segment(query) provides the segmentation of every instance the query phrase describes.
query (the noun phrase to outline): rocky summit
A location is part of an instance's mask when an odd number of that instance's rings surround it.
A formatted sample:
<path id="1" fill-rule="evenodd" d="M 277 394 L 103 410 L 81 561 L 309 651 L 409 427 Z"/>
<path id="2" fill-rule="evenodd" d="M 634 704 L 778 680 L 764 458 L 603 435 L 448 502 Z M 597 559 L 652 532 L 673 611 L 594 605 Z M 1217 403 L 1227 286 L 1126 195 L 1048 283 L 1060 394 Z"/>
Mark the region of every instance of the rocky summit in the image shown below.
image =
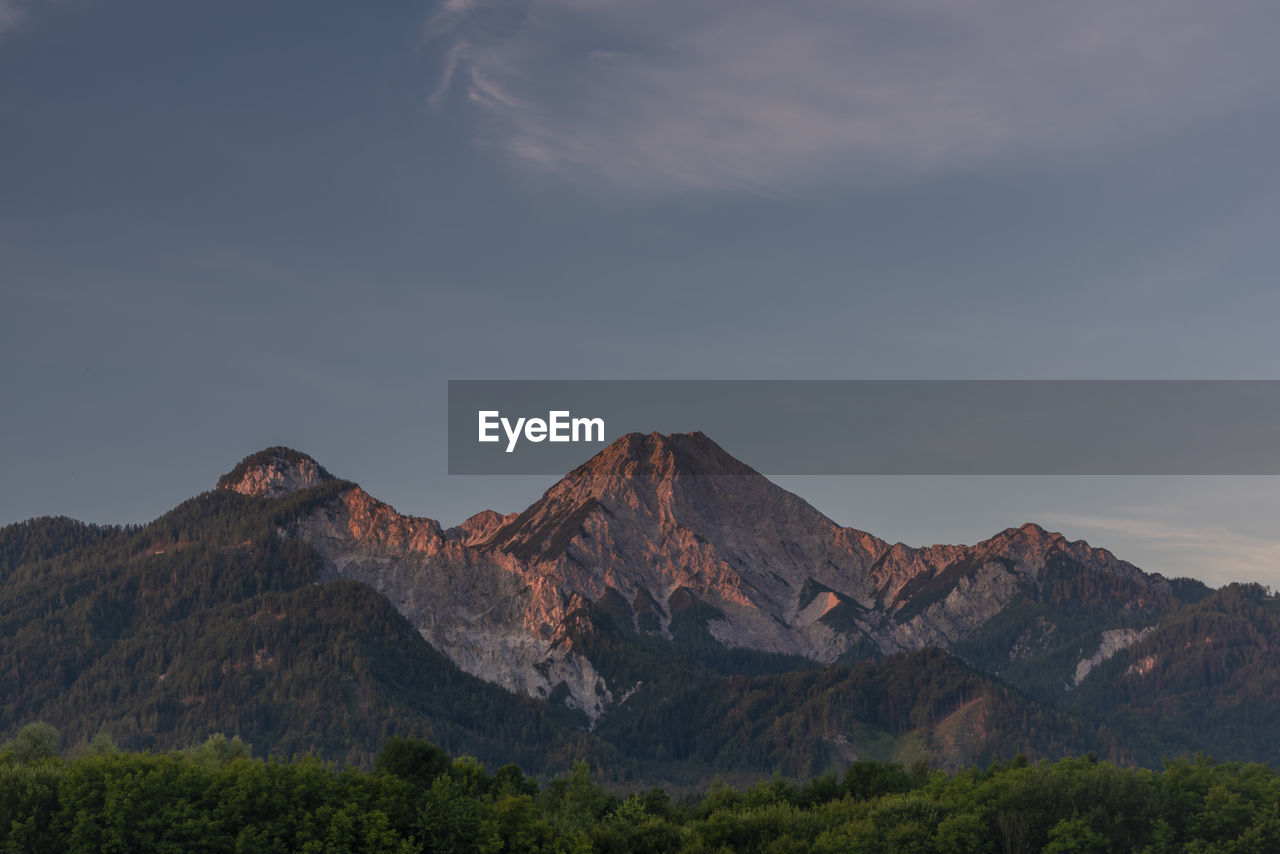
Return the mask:
<path id="1" fill-rule="evenodd" d="M 839 525 L 735 458 L 702 433 L 662 435 L 624 435 L 553 486 L 525 511 L 507 516 L 487 509 L 450 530 L 431 519 L 403 516 L 352 483 L 292 522 L 282 535 L 303 540 L 323 556 L 327 578 L 350 578 L 366 583 L 388 598 L 429 643 L 470 674 L 535 697 L 557 698 L 597 720 L 635 686 L 609 683 L 578 645 L 577 616 L 607 617 L 627 632 L 667 639 L 689 621 L 723 648 L 802 657 L 816 663 L 848 661 L 931 647 L 957 650 L 999 672 L 1024 673 L 1025 689 L 1073 691 L 1099 663 L 1132 641 L 1176 600 L 1171 583 L 1100 550 L 1029 523 L 973 545 L 914 548 Z M 334 479 L 306 454 L 275 447 L 248 458 L 219 482 L 219 488 L 275 499 Z M 1105 595 L 1087 621 L 1067 617 L 1078 596 Z"/>

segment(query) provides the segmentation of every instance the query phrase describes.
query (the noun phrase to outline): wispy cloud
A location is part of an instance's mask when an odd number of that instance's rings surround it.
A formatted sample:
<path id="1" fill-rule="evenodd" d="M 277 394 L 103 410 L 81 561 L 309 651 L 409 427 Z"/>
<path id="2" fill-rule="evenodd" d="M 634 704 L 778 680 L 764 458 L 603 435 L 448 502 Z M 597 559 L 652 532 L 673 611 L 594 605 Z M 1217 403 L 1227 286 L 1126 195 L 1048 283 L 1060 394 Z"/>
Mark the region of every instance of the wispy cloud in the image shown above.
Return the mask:
<path id="1" fill-rule="evenodd" d="M 0 38 L 13 31 L 27 24 L 38 11 L 53 6 L 65 6 L 73 0 L 0 0 Z"/>
<path id="2" fill-rule="evenodd" d="M 1127 546 L 1140 548 L 1146 553 L 1163 560 L 1163 564 L 1142 566 L 1149 571 L 1157 571 L 1169 576 L 1188 576 L 1198 578 L 1216 586 L 1234 581 L 1261 583 L 1275 587 L 1280 586 L 1280 539 L 1250 535 L 1215 525 L 1183 525 L 1144 517 L 1100 516 L 1047 512 L 1043 517 L 1049 525 L 1072 537 L 1082 537 L 1094 544 L 1104 543 L 1115 552 L 1125 555 Z"/>
<path id="3" fill-rule="evenodd" d="M 24 11 L 19 0 L 0 0 L 0 38 L 8 32 L 16 28 L 22 21 L 24 17 Z"/>
<path id="4" fill-rule="evenodd" d="M 1079 0 L 1027 3 L 1016 0 L 897 0 L 893 2 L 810 0 L 652 0 L 643 4 L 578 0 L 448 0 L 427 22 L 428 37 L 443 48 L 442 74 L 433 101 L 445 109 L 451 93 L 477 108 L 485 133 L 517 157 L 565 174 L 628 188 L 656 190 L 780 185 L 952 169 L 1011 153 L 1051 156 L 1163 132 L 1244 100 L 1272 79 L 1279 29 L 1275 5 L 1264 0 Z"/>

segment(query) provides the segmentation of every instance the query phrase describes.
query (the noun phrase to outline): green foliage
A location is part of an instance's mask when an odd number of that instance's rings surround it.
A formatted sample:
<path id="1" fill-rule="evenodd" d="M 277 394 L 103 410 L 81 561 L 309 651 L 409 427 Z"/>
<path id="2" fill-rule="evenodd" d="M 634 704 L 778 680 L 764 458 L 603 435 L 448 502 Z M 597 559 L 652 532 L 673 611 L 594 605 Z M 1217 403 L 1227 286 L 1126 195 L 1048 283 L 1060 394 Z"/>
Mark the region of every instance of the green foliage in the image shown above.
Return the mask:
<path id="1" fill-rule="evenodd" d="M 449 771 L 452 763 L 448 754 L 435 745 L 422 740 L 393 737 L 384 745 L 375 762 L 375 770 L 398 776 L 421 790 L 433 784 L 434 780 Z"/>
<path id="2" fill-rule="evenodd" d="M 0 763 L 0 851 L 57 851 L 52 825 L 59 808 L 59 786 L 66 769 L 60 763 L 12 764 Z"/>
<path id="3" fill-rule="evenodd" d="M 660 789 L 619 797 L 594 782 L 585 762 L 540 788 L 508 765 L 491 777 L 475 759 L 454 759 L 415 740 L 394 739 L 379 756 L 383 766 L 403 761 L 419 781 L 435 773 L 425 786 L 383 768 L 370 772 L 336 769 L 313 758 L 262 761 L 242 755 L 230 739 L 211 739 L 199 748 L 175 753 L 88 755 L 57 762 L 0 763 L 0 851 L 118 852 L 551 852 L 969 852 L 1142 852 L 1275 851 L 1280 843 L 1280 775 L 1266 766 L 1181 759 L 1160 772 L 1125 768 L 1089 757 L 1031 764 L 1024 761 L 921 778 L 896 765 L 859 760 L 838 779 L 799 788 L 784 777 L 766 778 L 742 792 L 721 783 L 676 805 Z M 413 757 L 426 758 L 430 771 L 422 773 Z M 238 755 L 228 761 L 206 761 L 230 753 Z"/>
<path id="4" fill-rule="evenodd" d="M 249 759 L 252 754 L 251 748 L 237 735 L 229 739 L 223 733 L 215 733 L 198 746 L 187 751 L 191 759 L 198 764 L 207 767 L 219 767 L 235 761 Z"/>
<path id="5" fill-rule="evenodd" d="M 417 837 L 425 843 L 428 851 L 453 853 L 474 852 L 485 854 L 501 850 L 501 838 L 498 824 L 491 807 L 478 799 L 467 778 L 444 775 L 435 779 L 424 793 L 420 817 L 417 827 Z"/>
<path id="6" fill-rule="evenodd" d="M 98 757 L 114 755 L 120 752 L 119 748 L 108 732 L 102 731 L 95 735 L 88 743 L 83 751 L 83 755 L 93 757 Z"/>
<path id="7" fill-rule="evenodd" d="M 61 736 L 56 728 L 46 722 L 36 722 L 27 725 L 20 729 L 11 745 L 6 746 L 15 761 L 22 763 L 33 762 L 58 756 L 61 748 Z"/>
<path id="8" fill-rule="evenodd" d="M 1061 819 L 1048 832 L 1048 843 L 1043 850 L 1047 854 L 1107 854 L 1110 850 L 1106 838 L 1092 829 L 1087 821 L 1081 818 Z"/>
<path id="9" fill-rule="evenodd" d="M 889 794 L 906 792 L 913 788 L 913 781 L 901 765 L 862 760 L 851 763 L 844 777 L 844 790 L 851 797 L 857 800 L 870 800 Z"/>

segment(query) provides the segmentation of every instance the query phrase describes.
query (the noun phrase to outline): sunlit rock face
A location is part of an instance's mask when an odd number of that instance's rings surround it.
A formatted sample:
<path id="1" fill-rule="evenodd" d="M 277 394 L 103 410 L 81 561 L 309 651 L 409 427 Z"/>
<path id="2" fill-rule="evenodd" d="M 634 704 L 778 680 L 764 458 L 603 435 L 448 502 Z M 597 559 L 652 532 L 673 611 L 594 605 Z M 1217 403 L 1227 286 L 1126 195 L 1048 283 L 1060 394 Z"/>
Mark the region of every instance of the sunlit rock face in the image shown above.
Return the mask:
<path id="1" fill-rule="evenodd" d="M 670 635 L 674 616 L 695 604 L 707 618 L 706 630 L 726 646 L 794 655 L 829 663 L 846 653 L 893 652 L 953 644 L 975 633 L 1041 578 L 1049 555 L 1063 555 L 1092 570 L 1122 576 L 1157 594 L 1164 582 L 1103 551 L 1032 525 L 1012 528 L 976 545 L 912 548 L 837 525 L 798 497 L 775 485 L 699 433 L 667 435 L 625 435 L 569 474 L 522 513 L 505 515 L 487 510 L 446 531 L 434 520 L 404 516 L 352 485 L 282 533 L 305 539 L 326 559 L 329 576 L 359 579 L 389 598 L 429 642 L 471 674 L 515 690 L 546 698 L 563 684 L 569 705 L 596 719 L 631 686 L 607 684 L 572 643 L 573 623 L 592 603 L 608 604 L 608 613 L 634 631 Z M 222 487 L 269 497 L 320 483 L 332 477 L 307 456 L 275 448 L 228 476 Z"/>
<path id="2" fill-rule="evenodd" d="M 733 458 L 700 433 L 667 436 L 632 434 L 621 438 L 553 487 L 528 509 L 500 527 L 481 545 L 487 552 L 515 561 L 540 593 L 534 609 L 529 612 L 529 630 L 546 635 L 562 621 L 565 592 L 597 602 L 607 595 L 630 603 L 632 628 L 642 629 L 641 614 L 652 618 L 646 625 L 655 631 L 668 632 L 678 590 L 718 610 L 723 616 L 710 624 L 712 634 L 728 645 L 830 660 L 849 644 L 816 618 L 799 625 L 795 617 L 810 603 L 801 596 L 827 585 L 866 607 L 874 592 L 866 585 L 867 569 L 885 544 L 867 535 L 842 529 L 799 498 L 778 487 Z"/>
<path id="3" fill-rule="evenodd" d="M 276 498 L 332 480 L 333 476 L 308 455 L 283 447 L 274 447 L 252 455 L 219 481 L 218 487 L 247 495 L 269 498 Z"/>
<path id="4" fill-rule="evenodd" d="M 549 696 L 562 681 L 570 688 L 568 703 L 595 719 L 612 699 L 607 688 L 586 659 L 554 644 L 555 638 L 528 631 L 527 622 L 534 591 L 514 561 L 471 546 L 456 528 L 446 533 L 435 520 L 403 516 L 353 485 L 321 508 L 299 520 L 287 534 L 305 539 L 326 559 L 328 578 L 350 578 L 364 582 L 388 598 L 428 641 L 466 671 L 487 680 L 533 696 Z"/>

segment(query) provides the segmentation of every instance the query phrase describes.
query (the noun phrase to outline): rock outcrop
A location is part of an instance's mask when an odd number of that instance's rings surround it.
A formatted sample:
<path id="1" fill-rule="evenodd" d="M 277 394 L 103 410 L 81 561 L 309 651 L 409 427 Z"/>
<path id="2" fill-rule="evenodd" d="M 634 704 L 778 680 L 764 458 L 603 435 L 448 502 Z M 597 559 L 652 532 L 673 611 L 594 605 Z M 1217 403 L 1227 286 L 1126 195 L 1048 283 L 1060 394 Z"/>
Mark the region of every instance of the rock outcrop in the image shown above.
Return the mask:
<path id="1" fill-rule="evenodd" d="M 1102 632 L 1098 648 L 1093 655 L 1080 661 L 1073 676 L 1073 685 L 1078 687 L 1095 667 L 1114 656 L 1118 652 L 1131 646 L 1151 632 L 1155 627 L 1150 626 L 1140 629 L 1126 628 L 1106 630 Z"/>
<path id="2" fill-rule="evenodd" d="M 336 479 L 310 456 L 289 448 L 277 446 L 262 451 L 248 457 L 229 473 L 219 480 L 218 487 L 243 494 L 268 498 L 275 498 Z"/>

